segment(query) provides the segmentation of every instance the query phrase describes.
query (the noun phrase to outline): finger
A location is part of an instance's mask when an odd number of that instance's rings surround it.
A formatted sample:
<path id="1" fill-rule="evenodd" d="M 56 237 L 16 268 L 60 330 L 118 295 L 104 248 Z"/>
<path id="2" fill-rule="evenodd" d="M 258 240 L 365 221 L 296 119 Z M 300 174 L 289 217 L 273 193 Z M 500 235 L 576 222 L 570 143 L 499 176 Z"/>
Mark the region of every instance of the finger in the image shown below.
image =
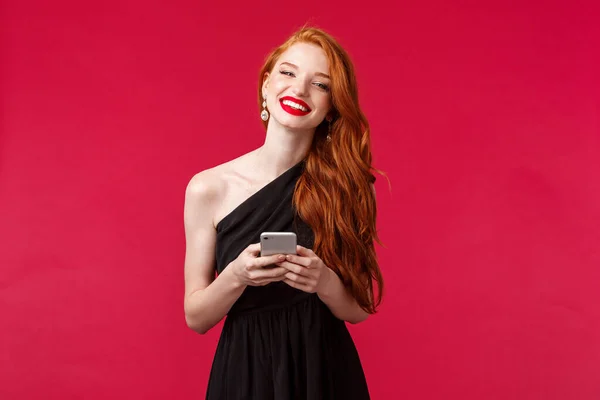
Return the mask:
<path id="1" fill-rule="evenodd" d="M 284 277 L 279 277 L 275 278 L 266 279 L 258 281 L 253 281 L 248 284 L 250 286 L 265 286 L 272 283 L 280 281 L 284 279 Z"/>
<path id="2" fill-rule="evenodd" d="M 255 244 L 251 244 L 244 250 L 249 253 L 256 256 L 260 251 L 261 247 L 260 243 L 253 243 Z"/>
<path id="3" fill-rule="evenodd" d="M 307 257 L 311 257 L 316 255 L 311 249 L 298 245 L 297 246 L 297 254 L 301 256 Z"/>
<path id="4" fill-rule="evenodd" d="M 310 293 L 310 292 L 309 288 L 305 285 L 298 283 L 295 282 L 289 279 L 284 279 L 283 282 L 284 282 L 290 286 L 299 290 Z"/>
<path id="5" fill-rule="evenodd" d="M 256 279 L 270 279 L 279 277 L 283 276 L 287 273 L 289 273 L 289 272 L 286 268 L 282 267 L 274 267 L 276 268 L 265 269 L 258 271 L 257 272 Z"/>
<path id="6" fill-rule="evenodd" d="M 271 283 L 282 281 L 286 277 L 283 275 L 282 275 L 275 277 L 271 278 L 258 280 L 251 283 L 252 286 L 264 286 Z"/>
<path id="7" fill-rule="evenodd" d="M 305 285 L 309 284 L 310 280 L 307 278 L 292 272 L 287 272 L 285 275 L 285 279 L 292 281 L 298 284 Z"/>
<path id="8" fill-rule="evenodd" d="M 306 275 L 307 270 L 306 267 L 290 262 L 286 261 L 285 261 L 281 262 L 278 262 L 277 265 L 281 266 L 294 273 L 301 275 Z"/>
<path id="9" fill-rule="evenodd" d="M 286 260 L 295 264 L 301 265 L 305 267 L 309 266 L 311 261 L 309 258 L 301 256 L 288 254 L 287 256 L 286 254 Z"/>
<path id="10" fill-rule="evenodd" d="M 290 272 L 288 270 L 282 267 L 277 267 L 277 268 L 258 270 L 252 272 L 250 279 L 250 284 L 255 286 L 259 286 L 274 282 L 280 281 L 285 279 L 285 274 Z"/>
<path id="11" fill-rule="evenodd" d="M 261 269 L 269 265 L 278 263 L 285 260 L 285 256 L 283 255 L 269 255 L 271 256 L 258 257 L 252 260 L 251 263 L 252 261 L 251 269 Z"/>

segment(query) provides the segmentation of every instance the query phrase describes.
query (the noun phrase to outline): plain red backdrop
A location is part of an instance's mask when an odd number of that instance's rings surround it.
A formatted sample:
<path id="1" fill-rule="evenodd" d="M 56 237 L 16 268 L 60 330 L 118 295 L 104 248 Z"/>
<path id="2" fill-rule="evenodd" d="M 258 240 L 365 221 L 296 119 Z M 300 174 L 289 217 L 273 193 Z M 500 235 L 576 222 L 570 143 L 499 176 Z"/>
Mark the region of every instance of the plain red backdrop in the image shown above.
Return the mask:
<path id="1" fill-rule="evenodd" d="M 203 398 L 220 325 L 203 337 L 186 328 L 183 313 L 183 196 L 188 181 L 195 173 L 258 147 L 264 138 L 256 102 L 257 73 L 266 54 L 306 21 L 323 28 L 338 38 L 355 60 L 362 106 L 371 123 L 375 165 L 388 173 L 393 188 L 380 176 L 377 182 L 379 231 L 386 248 L 377 247 L 388 290 L 379 314 L 351 329 L 361 355 L 373 399 L 600 399 L 600 220 L 599 45 L 598 8 L 593 2 L 407 1 L 393 3 L 299 2 L 103 1 L 3 1 L 1 27 L 0 242 L 0 399 L 157 399 Z"/>

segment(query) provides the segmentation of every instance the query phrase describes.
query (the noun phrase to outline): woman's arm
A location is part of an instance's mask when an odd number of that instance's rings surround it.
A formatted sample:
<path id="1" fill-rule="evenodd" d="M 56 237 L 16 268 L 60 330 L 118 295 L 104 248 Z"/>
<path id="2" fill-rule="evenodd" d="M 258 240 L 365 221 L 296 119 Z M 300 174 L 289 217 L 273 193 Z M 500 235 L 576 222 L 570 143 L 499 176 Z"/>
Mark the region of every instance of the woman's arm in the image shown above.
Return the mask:
<path id="1" fill-rule="evenodd" d="M 227 314 L 231 307 L 244 291 L 245 286 L 226 268 L 215 280 L 215 255 L 216 231 L 213 223 L 214 207 L 217 203 L 219 187 L 208 173 L 202 172 L 192 178 L 186 189 L 184 211 L 184 220 L 186 247 L 184 269 L 185 289 L 184 308 L 187 325 L 193 330 L 199 333 L 204 334 L 215 325 Z"/>
<path id="2" fill-rule="evenodd" d="M 310 293 L 316 293 L 319 297 L 329 308 L 336 317 L 354 324 L 366 320 L 369 314 L 360 307 L 353 297 L 347 290 L 337 274 L 325 265 L 323 261 L 310 249 L 301 246 L 297 246 L 297 255 L 287 255 L 286 260 L 276 264 L 286 268 L 288 271 L 285 275 L 284 282 L 297 289 Z"/>
<path id="3" fill-rule="evenodd" d="M 367 319 L 370 314 L 361 308 L 335 272 L 329 268 L 324 271 L 325 277 L 323 280 L 323 287 L 317 292 L 319 297 L 330 309 L 335 316 L 354 324 L 361 322 Z M 374 197 L 376 193 L 374 183 L 371 186 Z"/>
<path id="4" fill-rule="evenodd" d="M 354 324 L 361 322 L 367 319 L 370 314 L 361 308 L 335 272 L 326 266 L 322 260 L 311 250 L 297 245 L 297 255 L 291 255 L 287 256 L 287 260 L 277 264 L 283 266 L 289 270 L 284 281 L 289 285 L 300 290 L 311 293 L 316 292 L 320 298 L 328 307 L 336 317 Z M 375 186 L 371 184 L 371 185 L 375 197 Z"/>
<path id="5" fill-rule="evenodd" d="M 322 286 L 317 292 L 319 297 L 328 307 L 336 317 L 354 324 L 361 322 L 367 319 L 369 314 L 360 307 L 352 295 L 348 291 L 341 280 L 336 273 L 329 268 L 325 268 L 323 272 L 325 275 Z"/>
<path id="6" fill-rule="evenodd" d="M 237 258 L 224 268 L 221 274 L 215 279 L 215 257 L 216 231 L 213 220 L 215 205 L 221 202 L 222 196 L 219 192 L 223 181 L 205 173 L 199 173 L 191 180 L 186 190 L 184 213 L 184 219 L 186 242 L 185 269 L 185 291 L 184 308 L 186 321 L 189 327 L 199 333 L 204 334 L 222 319 L 241 295 L 247 286 L 261 286 L 284 279 L 286 268 L 263 268 L 286 259 L 281 254 L 259 257 L 260 244 L 251 244 L 239 254 Z"/>

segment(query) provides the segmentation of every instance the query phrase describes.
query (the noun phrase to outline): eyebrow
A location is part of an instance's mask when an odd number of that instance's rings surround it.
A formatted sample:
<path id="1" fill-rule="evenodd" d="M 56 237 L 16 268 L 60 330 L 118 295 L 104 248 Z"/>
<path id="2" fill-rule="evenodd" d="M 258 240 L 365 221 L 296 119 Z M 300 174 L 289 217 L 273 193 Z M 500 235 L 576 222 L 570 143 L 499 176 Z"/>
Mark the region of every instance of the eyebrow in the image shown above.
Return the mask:
<path id="1" fill-rule="evenodd" d="M 324 77 L 328 79 L 331 79 L 329 75 L 328 75 L 324 73 L 319 72 L 315 73 L 316 76 L 320 76 Z M 279 65 L 288 65 L 294 68 L 298 69 L 298 66 L 295 65 L 289 62 L 283 62 Z"/>

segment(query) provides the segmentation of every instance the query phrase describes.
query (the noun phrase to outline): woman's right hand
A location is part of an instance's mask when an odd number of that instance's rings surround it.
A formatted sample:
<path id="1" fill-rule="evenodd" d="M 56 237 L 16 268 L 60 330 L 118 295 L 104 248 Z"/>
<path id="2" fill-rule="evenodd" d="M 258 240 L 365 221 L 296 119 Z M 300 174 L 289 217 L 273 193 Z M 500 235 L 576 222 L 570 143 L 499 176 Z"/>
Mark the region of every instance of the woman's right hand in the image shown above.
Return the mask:
<path id="1" fill-rule="evenodd" d="M 273 282 L 281 281 L 285 279 L 285 275 L 288 271 L 287 268 L 275 266 L 268 268 L 264 268 L 285 260 L 285 255 L 279 254 L 268 256 L 260 257 L 260 243 L 250 245 L 244 250 L 238 256 L 227 268 L 231 268 L 234 276 L 241 284 L 251 286 L 263 286 Z"/>

